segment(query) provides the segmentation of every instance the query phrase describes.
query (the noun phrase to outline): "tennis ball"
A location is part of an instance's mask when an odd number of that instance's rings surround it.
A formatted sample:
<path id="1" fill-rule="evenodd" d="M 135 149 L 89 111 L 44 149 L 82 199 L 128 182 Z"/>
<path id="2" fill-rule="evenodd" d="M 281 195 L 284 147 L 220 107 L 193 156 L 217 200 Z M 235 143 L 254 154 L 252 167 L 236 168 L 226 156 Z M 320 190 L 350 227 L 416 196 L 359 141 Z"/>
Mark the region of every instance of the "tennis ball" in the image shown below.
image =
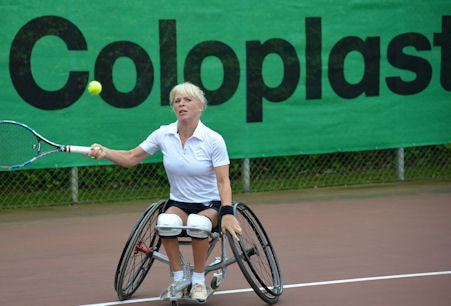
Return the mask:
<path id="1" fill-rule="evenodd" d="M 91 81 L 88 85 L 88 92 L 93 95 L 97 95 L 101 93 L 102 89 L 102 86 L 100 82 L 96 81 Z"/>

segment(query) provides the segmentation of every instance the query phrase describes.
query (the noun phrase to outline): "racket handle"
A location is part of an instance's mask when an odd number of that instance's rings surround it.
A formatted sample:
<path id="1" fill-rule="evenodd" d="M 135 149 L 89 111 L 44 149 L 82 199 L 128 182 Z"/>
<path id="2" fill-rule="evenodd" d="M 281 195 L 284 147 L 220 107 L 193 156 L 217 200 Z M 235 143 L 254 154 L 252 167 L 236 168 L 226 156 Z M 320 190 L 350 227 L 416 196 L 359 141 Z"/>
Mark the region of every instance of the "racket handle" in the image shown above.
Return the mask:
<path id="1" fill-rule="evenodd" d="M 67 146 L 66 147 L 66 152 L 71 153 L 86 153 L 91 151 L 91 147 L 85 146 L 75 146 L 69 145 Z"/>

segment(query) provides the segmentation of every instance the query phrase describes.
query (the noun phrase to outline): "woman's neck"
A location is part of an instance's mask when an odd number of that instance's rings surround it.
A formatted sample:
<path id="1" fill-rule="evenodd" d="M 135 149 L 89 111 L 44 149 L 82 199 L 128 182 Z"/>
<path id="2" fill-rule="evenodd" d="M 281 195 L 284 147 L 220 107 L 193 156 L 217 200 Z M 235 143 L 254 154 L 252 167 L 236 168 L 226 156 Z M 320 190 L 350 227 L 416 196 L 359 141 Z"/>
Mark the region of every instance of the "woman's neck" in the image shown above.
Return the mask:
<path id="1" fill-rule="evenodd" d="M 192 136 L 197 126 L 199 121 L 189 124 L 189 123 L 178 122 L 177 131 L 178 134 L 184 138 L 188 138 Z"/>

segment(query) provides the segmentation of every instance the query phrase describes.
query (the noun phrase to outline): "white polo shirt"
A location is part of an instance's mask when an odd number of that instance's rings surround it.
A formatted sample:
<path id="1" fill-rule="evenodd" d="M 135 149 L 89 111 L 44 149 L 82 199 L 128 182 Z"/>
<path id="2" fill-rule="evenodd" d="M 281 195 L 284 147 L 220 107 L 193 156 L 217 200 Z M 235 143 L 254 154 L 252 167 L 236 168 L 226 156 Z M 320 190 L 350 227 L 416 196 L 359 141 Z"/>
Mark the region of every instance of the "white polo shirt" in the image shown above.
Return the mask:
<path id="1" fill-rule="evenodd" d="M 184 148 L 177 132 L 177 121 L 168 125 L 162 126 L 149 135 L 146 140 L 141 143 L 140 147 L 149 154 L 154 154 L 157 150 L 161 150 L 163 154 L 163 162 L 168 178 L 170 186 L 170 199 L 177 201 L 189 203 L 203 203 L 215 200 L 220 200 L 214 168 L 220 166 L 226 165 L 230 163 L 225 142 L 221 135 L 207 127 L 200 121 L 192 136 L 185 143 Z"/>

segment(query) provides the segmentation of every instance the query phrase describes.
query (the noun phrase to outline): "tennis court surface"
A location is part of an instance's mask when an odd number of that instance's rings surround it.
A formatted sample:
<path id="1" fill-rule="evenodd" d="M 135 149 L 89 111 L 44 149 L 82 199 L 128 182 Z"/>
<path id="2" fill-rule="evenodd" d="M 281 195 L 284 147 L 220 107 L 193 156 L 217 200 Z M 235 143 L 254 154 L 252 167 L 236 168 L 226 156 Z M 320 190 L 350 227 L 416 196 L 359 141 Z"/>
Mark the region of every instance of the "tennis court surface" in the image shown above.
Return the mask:
<path id="1" fill-rule="evenodd" d="M 277 305 L 347 305 L 352 306 L 451 305 L 451 182 L 437 183 L 408 183 L 340 188 L 290 191 L 270 193 L 235 194 L 234 199 L 248 204 L 259 217 L 275 246 L 284 278 L 285 289 Z M 116 265 L 125 242 L 134 223 L 150 202 L 100 204 L 20 210 L 0 211 L 0 305 L 121 305 L 112 287 Z M 246 282 L 237 265 L 229 267 L 227 276 L 216 293 L 207 301 L 207 305 L 223 306 L 228 305 L 264 305 Z M 171 303 L 159 301 L 158 297 L 170 282 L 166 264 L 156 263 L 151 269 L 147 278 L 127 305 L 169 305 Z"/>

